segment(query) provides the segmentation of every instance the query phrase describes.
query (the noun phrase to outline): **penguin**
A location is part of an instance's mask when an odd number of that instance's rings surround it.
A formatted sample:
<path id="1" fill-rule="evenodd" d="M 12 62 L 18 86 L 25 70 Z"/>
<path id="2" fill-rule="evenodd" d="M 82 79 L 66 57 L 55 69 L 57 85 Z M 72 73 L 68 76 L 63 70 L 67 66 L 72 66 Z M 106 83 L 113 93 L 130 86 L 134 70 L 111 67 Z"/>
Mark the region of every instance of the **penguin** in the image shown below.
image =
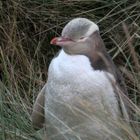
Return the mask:
<path id="1" fill-rule="evenodd" d="M 63 29 L 60 37 L 55 37 L 49 42 L 53 45 L 59 46 L 62 48 L 57 56 L 51 62 L 49 66 L 48 74 L 48 78 L 47 82 L 39 94 L 33 106 L 32 119 L 33 126 L 38 129 L 45 127 L 45 136 L 44 140 L 112 140 L 124 139 L 124 133 L 120 127 L 122 123 L 122 118 L 129 119 L 126 107 L 122 103 L 118 91 L 127 95 L 127 90 L 122 76 L 119 71 L 114 64 L 111 58 L 107 52 L 103 41 L 100 35 L 99 28 L 97 24 L 88 19 L 84 18 L 75 18 L 68 22 Z"/>

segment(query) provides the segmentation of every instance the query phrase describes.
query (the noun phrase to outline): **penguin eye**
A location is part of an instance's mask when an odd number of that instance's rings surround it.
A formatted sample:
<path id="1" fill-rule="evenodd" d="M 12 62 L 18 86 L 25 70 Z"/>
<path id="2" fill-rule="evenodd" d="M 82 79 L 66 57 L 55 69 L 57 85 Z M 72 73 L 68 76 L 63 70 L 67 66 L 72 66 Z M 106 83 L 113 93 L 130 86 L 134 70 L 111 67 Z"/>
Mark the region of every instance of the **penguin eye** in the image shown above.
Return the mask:
<path id="1" fill-rule="evenodd" d="M 85 42 L 87 38 L 86 36 L 82 36 L 84 37 L 79 37 L 81 38 L 77 41 L 80 42 Z"/>
<path id="2" fill-rule="evenodd" d="M 84 39 L 86 37 L 80 37 L 80 40 Z"/>

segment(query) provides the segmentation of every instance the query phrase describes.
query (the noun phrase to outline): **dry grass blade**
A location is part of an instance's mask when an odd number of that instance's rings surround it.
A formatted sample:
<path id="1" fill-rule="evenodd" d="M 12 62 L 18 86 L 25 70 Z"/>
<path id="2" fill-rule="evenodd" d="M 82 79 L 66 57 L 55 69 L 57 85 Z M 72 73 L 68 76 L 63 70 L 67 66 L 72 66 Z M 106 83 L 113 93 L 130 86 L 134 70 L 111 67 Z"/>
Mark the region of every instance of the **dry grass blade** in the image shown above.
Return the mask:
<path id="1" fill-rule="evenodd" d="M 133 37 L 135 36 L 130 36 L 130 34 L 128 30 L 128 28 L 125 22 L 122 23 L 123 27 L 127 40 L 129 51 L 130 49 L 131 56 L 133 59 L 135 67 L 138 73 L 140 69 L 140 61 L 138 60 L 137 53 L 136 54 L 135 49 L 133 45 L 132 46 L 133 42 Z"/>
<path id="2" fill-rule="evenodd" d="M 140 96 L 140 75 L 139 71 L 140 67 L 140 54 L 139 56 L 140 48 L 140 18 L 139 14 L 140 8 L 140 2 L 136 0 L 131 1 L 125 0 L 112 1 L 108 0 L 51 0 L 7 0 L 3 1 L 0 1 L 0 53 L 0 120 L 0 140 L 15 140 L 33 139 L 40 140 L 42 137 L 42 132 L 35 132 L 32 127 L 30 117 L 32 106 L 36 97 L 44 83 L 46 83 L 48 66 L 50 62 L 58 50 L 60 48 L 50 47 L 50 41 L 52 37 L 59 35 L 64 25 L 71 19 L 78 16 L 88 18 L 98 23 L 100 28 L 101 34 L 108 50 L 110 50 L 110 54 L 118 67 L 122 67 L 126 70 L 121 71 L 125 77 L 130 98 L 133 102 L 130 103 L 133 109 L 139 114 Z M 139 124 L 140 117 L 136 116 L 135 123 Z M 129 28 L 128 25 L 133 25 L 137 30 Z M 125 21 L 123 25 L 123 31 L 122 28 L 122 22 Z M 126 126 L 124 130 L 128 131 Z M 108 134 L 109 130 L 107 130 Z"/>

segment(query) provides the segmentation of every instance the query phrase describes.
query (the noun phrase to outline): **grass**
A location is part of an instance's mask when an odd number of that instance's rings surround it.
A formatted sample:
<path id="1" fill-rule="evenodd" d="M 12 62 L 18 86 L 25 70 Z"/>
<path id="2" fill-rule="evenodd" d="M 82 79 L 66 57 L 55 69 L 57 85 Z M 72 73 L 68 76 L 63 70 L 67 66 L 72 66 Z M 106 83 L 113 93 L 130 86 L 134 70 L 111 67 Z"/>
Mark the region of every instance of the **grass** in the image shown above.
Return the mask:
<path id="1" fill-rule="evenodd" d="M 12 140 L 41 139 L 41 132 L 36 132 L 32 129 L 30 116 L 32 108 L 32 105 L 39 91 L 47 80 L 47 70 L 51 60 L 59 49 L 59 48 L 50 46 L 49 41 L 50 43 L 51 38 L 60 34 L 63 27 L 69 20 L 75 17 L 85 17 L 95 21 L 99 25 L 102 37 L 106 45 L 107 49 L 115 63 L 121 71 L 125 79 L 130 98 L 133 103 L 133 107 L 135 116 L 135 120 L 137 124 L 137 132 L 140 128 L 138 123 L 140 119 L 136 113 L 140 113 L 139 109 L 140 105 L 140 17 L 139 13 L 140 9 L 140 2 L 137 0 L 130 1 L 126 0 L 92 0 L 83 1 L 73 0 L 69 1 L 61 0 L 20 0 L 8 0 L 4 1 L 0 1 L 0 68 L 0 75 L 2 79 L 0 82 L 0 140 Z"/>

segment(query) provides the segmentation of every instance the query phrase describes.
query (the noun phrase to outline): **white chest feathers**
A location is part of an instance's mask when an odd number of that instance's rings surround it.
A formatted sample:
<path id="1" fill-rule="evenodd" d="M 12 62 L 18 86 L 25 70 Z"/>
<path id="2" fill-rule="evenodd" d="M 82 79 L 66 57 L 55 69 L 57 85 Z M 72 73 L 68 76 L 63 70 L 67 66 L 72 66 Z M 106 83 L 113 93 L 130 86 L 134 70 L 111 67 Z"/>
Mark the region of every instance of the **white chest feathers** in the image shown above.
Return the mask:
<path id="1" fill-rule="evenodd" d="M 72 77 L 76 77 L 75 78 L 79 76 L 80 74 L 87 73 L 93 70 L 92 69 L 92 68 L 90 64 L 89 60 L 86 56 L 82 55 L 72 55 L 72 56 L 67 54 L 62 50 L 59 55 L 59 56 L 54 59 L 50 65 L 50 73 L 52 70 L 53 69 L 58 77 L 65 78 L 69 79 L 69 75 L 72 79 Z"/>
<path id="2" fill-rule="evenodd" d="M 106 72 L 93 69 L 88 58 L 86 56 L 82 55 L 78 55 L 72 56 L 67 54 L 62 50 L 58 56 L 54 59 L 50 65 L 49 71 L 48 82 L 48 96 L 54 96 L 53 98 L 58 97 L 64 101 L 65 102 L 72 104 L 77 104 L 72 102 L 76 102 L 77 98 L 79 98 L 83 100 L 88 100 L 85 102 L 88 102 L 98 110 L 106 108 L 110 112 L 111 116 L 112 114 L 115 118 L 118 114 L 118 105 L 116 97 L 111 82 L 115 82 L 114 77 L 110 74 Z"/>
<path id="3" fill-rule="evenodd" d="M 112 126 L 104 124 L 105 121 L 109 122 L 111 120 L 110 118 L 117 120 L 118 116 L 120 115 L 118 107 L 118 103 L 111 83 L 114 79 L 112 75 L 103 71 L 94 70 L 91 66 L 89 60 L 86 56 L 78 55 L 72 56 L 68 55 L 61 51 L 59 55 L 52 61 L 49 68 L 47 88 L 46 89 L 45 107 L 46 125 L 50 124 L 52 131 L 50 134 L 50 138 L 53 134 L 54 138 L 55 136 L 55 140 L 63 139 L 61 136 L 57 139 L 56 137 L 60 134 L 69 139 L 75 140 L 72 133 L 77 133 L 79 138 L 88 137 L 83 139 L 92 140 L 94 136 L 98 139 L 101 140 L 104 138 L 104 134 L 106 134 L 103 129 L 103 126 L 108 129 L 112 130 Z M 101 135 L 97 135 L 98 132 Z M 47 129 L 50 131 L 50 128 Z M 101 131 L 103 134 L 102 136 Z M 76 139 L 77 140 L 80 138 Z"/>

